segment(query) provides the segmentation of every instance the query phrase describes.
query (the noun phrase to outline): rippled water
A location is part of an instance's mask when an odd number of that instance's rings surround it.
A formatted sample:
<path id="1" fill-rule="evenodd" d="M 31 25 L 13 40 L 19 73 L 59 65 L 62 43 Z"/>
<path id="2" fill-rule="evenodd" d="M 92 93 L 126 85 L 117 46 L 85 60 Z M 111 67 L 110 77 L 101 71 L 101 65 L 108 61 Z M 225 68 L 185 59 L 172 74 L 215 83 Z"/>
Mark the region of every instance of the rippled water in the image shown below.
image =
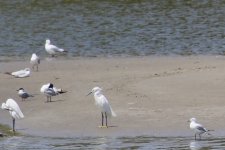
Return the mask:
<path id="1" fill-rule="evenodd" d="M 0 1 L 0 56 L 15 56 L 21 58 L 29 56 L 33 52 L 39 52 L 39 55 L 45 56 L 44 45 L 46 38 L 50 38 L 53 43 L 69 51 L 69 56 L 122 56 L 145 55 L 178 55 L 213 54 L 220 55 L 225 53 L 225 27 L 225 2 L 221 1 L 203 0 L 199 1 L 183 0 L 169 0 L 165 1 L 151 0 L 109 0 L 105 1 L 101 0 L 57 0 L 53 1 L 49 0 L 42 1 L 38 0 L 10 0 L 10 1 Z"/>
<path id="2" fill-rule="evenodd" d="M 30 57 L 31 53 L 36 52 L 43 57 L 47 55 L 44 49 L 45 38 L 50 38 L 52 43 L 69 51 L 68 56 L 72 57 L 103 56 L 131 56 L 154 55 L 194 55 L 202 54 L 225 55 L 225 2 L 221 1 L 203 0 L 199 1 L 183 0 L 168 0 L 164 1 L 152 0 L 53 0 L 8 0 L 0 2 L 0 57 L 7 57 L 21 59 Z M 191 138 L 177 138 L 131 137 L 92 137 L 70 138 L 53 138 L 41 137 L 24 136 L 20 137 L 0 138 L 0 149 L 13 150 L 39 149 L 43 150 L 56 149 L 154 149 L 176 149 L 183 150 L 187 149 L 206 150 L 210 149 L 221 150 L 225 149 L 225 138 L 208 139 L 201 141 L 195 141 Z"/>
<path id="3" fill-rule="evenodd" d="M 16 137 L 6 138 L 0 139 L 0 148 L 4 150 L 29 150 L 33 149 L 42 150 L 47 150 L 52 149 L 57 150 L 61 149 L 65 150 L 74 149 L 96 149 L 100 150 L 111 149 L 144 149 L 155 150 L 159 149 L 172 150 L 212 150 L 210 149 L 217 150 L 225 150 L 225 138 L 209 139 L 205 139 L 201 141 L 193 141 L 193 139 L 180 137 L 163 138 L 157 137 L 159 138 L 153 137 L 139 136 L 137 137 L 121 137 L 115 138 L 103 137 L 69 138 L 61 138 L 27 137 Z"/>

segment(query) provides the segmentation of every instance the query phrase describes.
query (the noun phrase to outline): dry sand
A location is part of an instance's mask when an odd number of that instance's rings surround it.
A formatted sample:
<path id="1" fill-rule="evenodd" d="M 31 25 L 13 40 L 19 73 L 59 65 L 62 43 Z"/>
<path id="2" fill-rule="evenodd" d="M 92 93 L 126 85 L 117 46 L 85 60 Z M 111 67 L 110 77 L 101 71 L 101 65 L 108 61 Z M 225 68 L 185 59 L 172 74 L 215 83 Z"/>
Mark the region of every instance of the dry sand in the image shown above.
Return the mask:
<path id="1" fill-rule="evenodd" d="M 138 135 L 161 136 L 188 136 L 193 135 L 189 128 L 187 121 L 190 117 L 195 117 L 203 124 L 210 129 L 215 129 L 214 135 L 225 136 L 225 131 L 225 58 L 221 56 L 193 56 L 191 57 L 147 57 L 125 58 L 76 58 L 73 60 L 58 60 L 57 58 L 52 60 L 42 60 L 39 72 L 32 72 L 31 77 L 20 79 L 2 73 L 8 71 L 14 71 L 29 66 L 29 62 L 13 62 L 1 63 L 0 68 L 0 102 L 3 102 L 10 97 L 16 100 L 19 104 L 26 118 L 16 121 L 16 129 L 22 133 L 41 136 L 60 136 L 64 137 L 87 136 L 134 136 Z M 99 86 L 103 88 L 103 93 L 108 99 L 112 107 L 118 116 L 110 119 L 109 123 L 112 127 L 105 129 L 98 128 L 101 122 L 101 117 L 100 112 L 95 105 L 93 96 L 85 96 L 95 86 Z M 46 97 L 40 93 L 40 86 L 48 82 L 52 82 L 55 86 L 68 91 L 67 93 L 53 97 L 54 102 L 46 103 Z M 18 96 L 16 90 L 21 87 L 36 97 L 34 97 L 22 102 Z M 0 123 L 12 125 L 8 112 L 2 110 L 0 113 Z"/>

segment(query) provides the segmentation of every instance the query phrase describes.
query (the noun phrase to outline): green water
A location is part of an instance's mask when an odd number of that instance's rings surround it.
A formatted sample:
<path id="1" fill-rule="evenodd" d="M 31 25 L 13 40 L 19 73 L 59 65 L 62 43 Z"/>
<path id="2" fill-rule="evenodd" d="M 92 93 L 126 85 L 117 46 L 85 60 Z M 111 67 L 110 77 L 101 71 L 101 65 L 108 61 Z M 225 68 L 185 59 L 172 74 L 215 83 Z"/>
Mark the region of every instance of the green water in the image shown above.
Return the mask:
<path id="1" fill-rule="evenodd" d="M 103 56 L 130 56 L 163 55 L 224 55 L 225 51 L 225 27 L 225 8 L 225 1 L 201 0 L 202 1 L 183 0 L 105 0 L 107 1 L 99 0 L 27 0 L 10 0 L 0 2 L 0 57 L 11 57 L 19 59 L 23 59 L 29 57 L 33 52 L 37 52 L 40 56 L 45 57 L 46 55 L 44 48 L 45 39 L 50 38 L 52 43 L 69 51 L 68 56 L 74 57 Z"/>

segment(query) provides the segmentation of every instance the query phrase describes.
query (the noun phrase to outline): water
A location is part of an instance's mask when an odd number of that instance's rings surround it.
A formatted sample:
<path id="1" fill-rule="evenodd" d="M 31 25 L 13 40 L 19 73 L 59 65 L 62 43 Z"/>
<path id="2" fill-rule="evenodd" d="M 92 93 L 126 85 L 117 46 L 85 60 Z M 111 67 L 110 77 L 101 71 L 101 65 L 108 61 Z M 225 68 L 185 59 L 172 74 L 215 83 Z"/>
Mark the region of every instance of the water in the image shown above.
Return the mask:
<path id="1" fill-rule="evenodd" d="M 217 150 L 224 150 L 225 146 L 225 139 L 223 138 L 209 139 L 205 139 L 201 141 L 194 141 L 193 139 L 180 137 L 166 138 L 161 137 L 161 138 L 142 136 L 136 137 L 119 137 L 115 138 L 111 137 L 103 137 L 69 138 L 58 138 L 36 137 L 16 137 L 6 138 L 0 139 L 0 148 L 3 150 L 47 150 L 51 149 L 55 150 L 59 150 L 63 149 L 63 150 L 86 149 L 96 149 L 100 150 L 111 149 L 133 149 L 164 150 L 162 149 L 169 150 L 212 150 L 210 149 Z"/>
<path id="2" fill-rule="evenodd" d="M 40 56 L 45 57 L 44 44 L 46 38 L 50 38 L 53 43 L 69 51 L 66 57 L 129 56 L 168 55 L 225 55 L 225 1 L 201 0 L 202 1 L 179 0 L 168 0 L 164 1 L 152 0 L 46 0 L 9 0 L 7 1 L 0 1 L 0 60 L 11 59 L 27 59 L 33 52 L 37 52 Z M 171 138 L 139 137 L 91 137 L 69 138 L 56 138 L 24 136 L 20 137 L 0 138 L 0 149 L 7 150 L 14 150 L 39 149 L 43 150 L 56 149 L 154 149 L 176 149 L 183 150 L 187 149 L 206 150 L 210 149 L 221 150 L 225 147 L 225 138 L 209 139 L 195 142 L 192 138 L 178 137 Z"/>
<path id="3" fill-rule="evenodd" d="M 57 0 L 53 1 L 49 0 L 11 0 L 9 1 L 0 1 L 0 57 L 7 57 L 25 58 L 38 51 L 40 56 L 46 56 L 44 49 L 45 38 L 50 38 L 53 43 L 69 51 L 68 56 L 74 57 L 101 56 L 126 56 L 161 55 L 223 55 L 225 52 L 225 27 L 225 8 L 225 2 L 221 1 L 203 0 L 199 1 L 181 0 L 169 0 L 165 1 L 151 0 Z"/>

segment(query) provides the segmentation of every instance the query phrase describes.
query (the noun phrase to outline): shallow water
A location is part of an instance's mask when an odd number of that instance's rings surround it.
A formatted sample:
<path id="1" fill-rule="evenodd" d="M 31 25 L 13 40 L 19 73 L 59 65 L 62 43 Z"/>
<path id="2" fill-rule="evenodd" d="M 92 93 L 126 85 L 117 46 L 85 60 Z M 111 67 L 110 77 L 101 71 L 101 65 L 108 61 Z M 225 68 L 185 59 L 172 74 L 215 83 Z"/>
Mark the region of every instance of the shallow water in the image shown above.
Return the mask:
<path id="1" fill-rule="evenodd" d="M 146 149 L 155 150 L 159 149 L 172 150 L 211 150 L 211 149 L 216 150 L 225 150 L 225 138 L 208 139 L 206 138 L 200 141 L 195 141 L 191 138 L 179 137 L 170 137 L 166 138 L 162 137 L 149 137 L 145 136 L 131 137 L 93 137 L 71 138 L 54 138 L 25 136 L 23 137 L 16 137 L 4 138 L 0 139 L 0 149 L 7 150 L 29 150 L 33 149 L 42 150 L 47 150 L 51 149 L 58 150 L 86 149 L 96 149 L 100 150 L 109 149 Z"/>
<path id="2" fill-rule="evenodd" d="M 57 0 L 53 1 L 49 0 L 42 1 L 38 0 L 20 0 L 0 1 L 0 57 L 15 57 L 18 59 L 29 57 L 33 52 L 37 52 L 42 56 L 46 56 L 44 49 L 45 38 L 50 38 L 53 43 L 69 51 L 68 56 L 74 57 L 75 56 L 83 57 L 90 56 L 125 56 L 160 55 L 194 55 L 199 54 L 206 55 L 210 54 L 223 55 L 225 52 L 225 27 L 225 8 L 225 2 L 221 1 L 203 0 L 199 1 L 183 0 L 170 0 L 166 1 L 150 0 L 109 0 L 105 1 L 101 0 Z"/>

